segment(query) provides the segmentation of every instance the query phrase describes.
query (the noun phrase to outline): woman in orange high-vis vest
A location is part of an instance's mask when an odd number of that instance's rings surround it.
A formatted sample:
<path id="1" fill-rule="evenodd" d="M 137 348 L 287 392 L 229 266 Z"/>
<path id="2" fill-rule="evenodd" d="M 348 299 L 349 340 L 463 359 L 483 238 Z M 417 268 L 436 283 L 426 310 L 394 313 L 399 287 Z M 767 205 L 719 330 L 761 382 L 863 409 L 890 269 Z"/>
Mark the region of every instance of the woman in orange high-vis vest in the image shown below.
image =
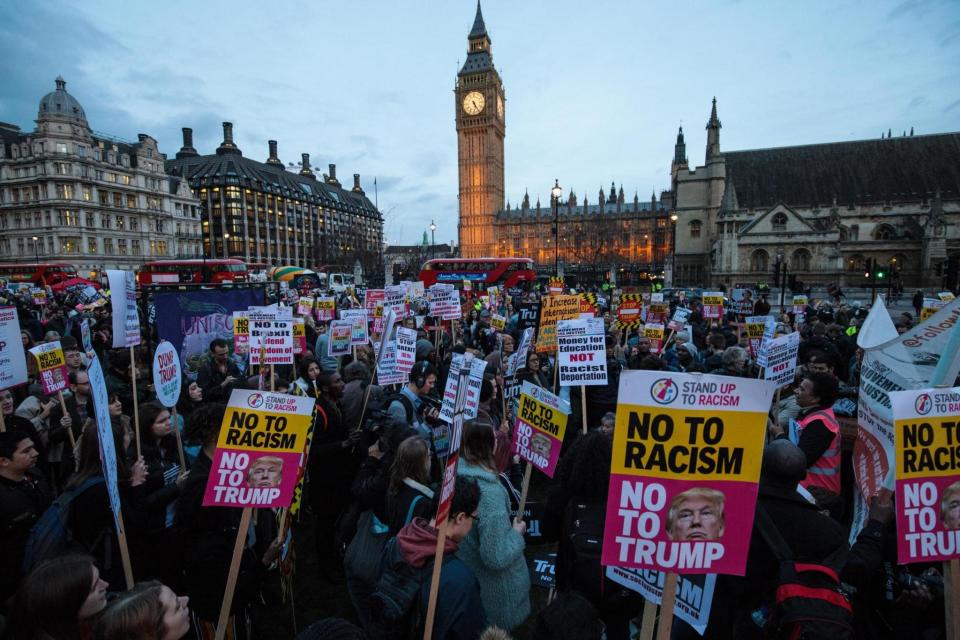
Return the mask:
<path id="1" fill-rule="evenodd" d="M 840 516 L 842 511 L 840 470 L 841 462 L 841 438 L 839 424 L 832 410 L 838 394 L 838 381 L 831 373 L 809 372 L 794 391 L 797 403 L 802 408 L 798 418 L 789 424 L 789 433 L 784 433 L 783 428 L 777 425 L 772 425 L 769 432 L 776 437 L 788 438 L 802 450 L 807 460 L 807 476 L 800 484 L 816 498 L 818 503 L 836 517 Z"/>

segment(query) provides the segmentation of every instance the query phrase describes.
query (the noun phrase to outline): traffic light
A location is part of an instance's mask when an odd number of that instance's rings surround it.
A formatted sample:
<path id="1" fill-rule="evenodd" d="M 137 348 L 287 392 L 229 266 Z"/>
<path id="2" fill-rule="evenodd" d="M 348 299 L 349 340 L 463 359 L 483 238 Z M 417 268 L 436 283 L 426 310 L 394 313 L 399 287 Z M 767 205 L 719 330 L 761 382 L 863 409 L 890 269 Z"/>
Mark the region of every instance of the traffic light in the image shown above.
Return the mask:
<path id="1" fill-rule="evenodd" d="M 781 271 L 781 263 L 779 260 L 774 263 L 774 282 L 777 283 L 779 282 Z"/>
<path id="2" fill-rule="evenodd" d="M 868 258 L 865 264 L 865 270 L 864 277 L 868 279 L 871 278 L 874 268 L 874 259 Z"/>
<path id="3" fill-rule="evenodd" d="M 876 272 L 876 277 L 879 281 L 880 280 L 884 279 L 886 276 L 886 271 L 882 268 L 878 268 Z"/>

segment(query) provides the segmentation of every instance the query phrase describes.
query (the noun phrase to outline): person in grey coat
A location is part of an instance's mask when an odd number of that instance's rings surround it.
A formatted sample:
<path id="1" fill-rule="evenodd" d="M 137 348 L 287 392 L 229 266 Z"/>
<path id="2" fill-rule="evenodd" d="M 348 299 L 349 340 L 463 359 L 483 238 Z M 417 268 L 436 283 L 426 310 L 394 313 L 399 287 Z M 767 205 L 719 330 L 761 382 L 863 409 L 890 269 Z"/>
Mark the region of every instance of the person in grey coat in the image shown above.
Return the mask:
<path id="1" fill-rule="evenodd" d="M 498 478 L 494 459 L 495 435 L 490 425 L 470 420 L 464 426 L 461 444 L 461 456 L 458 466 L 458 475 L 478 481 L 481 495 L 477 518 L 471 530 L 461 543 L 457 555 L 476 576 L 480 584 L 481 598 L 490 623 L 509 630 L 519 626 L 530 613 L 530 579 L 524 555 L 525 522 L 511 523 L 508 497 Z"/>

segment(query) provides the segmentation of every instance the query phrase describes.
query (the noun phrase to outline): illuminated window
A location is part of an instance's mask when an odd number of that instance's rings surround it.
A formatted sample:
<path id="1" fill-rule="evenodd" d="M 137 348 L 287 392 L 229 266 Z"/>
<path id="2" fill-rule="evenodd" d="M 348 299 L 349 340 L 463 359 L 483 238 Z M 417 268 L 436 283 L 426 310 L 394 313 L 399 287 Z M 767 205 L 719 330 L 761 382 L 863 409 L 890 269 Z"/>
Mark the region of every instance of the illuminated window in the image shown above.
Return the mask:
<path id="1" fill-rule="evenodd" d="M 97 254 L 97 240 L 93 237 L 89 237 L 87 244 L 87 254 Z"/>

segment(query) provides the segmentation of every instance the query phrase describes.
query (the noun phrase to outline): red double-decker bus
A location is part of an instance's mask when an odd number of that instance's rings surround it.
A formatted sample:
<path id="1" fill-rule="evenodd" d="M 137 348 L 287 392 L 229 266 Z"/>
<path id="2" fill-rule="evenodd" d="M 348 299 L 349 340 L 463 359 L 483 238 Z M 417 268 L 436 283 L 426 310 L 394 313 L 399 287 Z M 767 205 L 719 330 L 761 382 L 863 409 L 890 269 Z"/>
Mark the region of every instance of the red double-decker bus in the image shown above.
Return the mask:
<path id="1" fill-rule="evenodd" d="M 454 258 L 452 259 L 433 259 L 426 262 L 420 272 L 420 278 L 426 288 L 436 283 L 463 284 L 464 280 L 469 280 L 475 286 L 482 284 L 487 286 L 502 285 L 507 288 L 516 287 L 526 282 L 535 282 L 536 276 L 533 259 L 527 258 Z"/>
<path id="2" fill-rule="evenodd" d="M 78 277 L 77 269 L 72 265 L 60 263 L 23 263 L 21 264 L 0 264 L 0 279 L 10 284 L 30 285 L 35 287 L 54 286 L 64 282 L 75 280 L 80 284 L 85 283 L 99 287 L 96 283 Z"/>
<path id="3" fill-rule="evenodd" d="M 212 284 L 246 282 L 248 278 L 247 266 L 242 260 L 234 259 L 187 259 L 183 260 L 167 260 L 147 262 L 142 265 L 137 275 L 138 284 L 142 285 L 159 284 Z"/>

